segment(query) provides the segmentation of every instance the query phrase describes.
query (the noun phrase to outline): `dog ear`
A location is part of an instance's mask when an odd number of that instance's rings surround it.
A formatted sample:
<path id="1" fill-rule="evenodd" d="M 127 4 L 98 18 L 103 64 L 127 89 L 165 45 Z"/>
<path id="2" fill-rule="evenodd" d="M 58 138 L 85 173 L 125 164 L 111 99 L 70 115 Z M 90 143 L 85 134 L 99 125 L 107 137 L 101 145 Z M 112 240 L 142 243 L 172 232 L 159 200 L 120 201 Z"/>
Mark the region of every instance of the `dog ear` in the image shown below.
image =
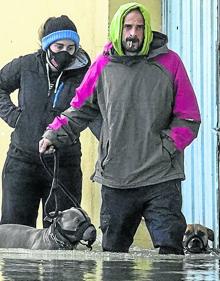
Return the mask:
<path id="1" fill-rule="evenodd" d="M 44 216 L 44 221 L 47 221 L 51 223 L 53 222 L 53 219 L 48 216 L 46 216 L 45 218 Z"/>
<path id="2" fill-rule="evenodd" d="M 208 235 L 208 239 L 211 241 L 214 241 L 214 234 L 213 230 L 212 230 L 208 228 L 206 228 L 207 230 Z"/>
<path id="3" fill-rule="evenodd" d="M 54 217 L 55 213 L 55 211 L 53 211 L 49 213 L 49 215 L 44 218 L 44 221 L 48 221 L 48 222 L 52 223 L 54 219 L 56 219 L 61 216 L 62 212 L 60 210 L 58 213 L 56 217 Z"/>

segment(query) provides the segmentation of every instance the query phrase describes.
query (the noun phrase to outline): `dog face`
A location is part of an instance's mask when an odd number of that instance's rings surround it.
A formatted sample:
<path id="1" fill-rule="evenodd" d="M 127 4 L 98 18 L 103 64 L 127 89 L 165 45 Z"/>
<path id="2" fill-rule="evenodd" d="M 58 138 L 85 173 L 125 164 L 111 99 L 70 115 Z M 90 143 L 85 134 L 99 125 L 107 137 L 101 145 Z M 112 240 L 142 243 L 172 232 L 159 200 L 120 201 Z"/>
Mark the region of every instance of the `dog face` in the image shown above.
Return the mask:
<path id="1" fill-rule="evenodd" d="M 58 228 L 60 233 L 70 241 L 70 243 L 75 244 L 81 240 L 88 242 L 88 246 L 89 248 L 93 244 L 96 239 L 96 231 L 95 227 L 91 224 L 91 221 L 86 212 L 80 208 L 75 208 L 73 207 L 71 208 L 61 212 L 59 212 L 58 216 L 56 219 L 56 225 Z"/>
<path id="2" fill-rule="evenodd" d="M 193 253 L 201 253 L 207 251 L 208 247 L 208 240 L 213 241 L 214 241 L 214 232 L 210 229 L 206 227 L 199 224 L 188 224 L 186 229 L 185 234 L 183 238 L 183 246 L 185 250 L 190 252 Z"/>

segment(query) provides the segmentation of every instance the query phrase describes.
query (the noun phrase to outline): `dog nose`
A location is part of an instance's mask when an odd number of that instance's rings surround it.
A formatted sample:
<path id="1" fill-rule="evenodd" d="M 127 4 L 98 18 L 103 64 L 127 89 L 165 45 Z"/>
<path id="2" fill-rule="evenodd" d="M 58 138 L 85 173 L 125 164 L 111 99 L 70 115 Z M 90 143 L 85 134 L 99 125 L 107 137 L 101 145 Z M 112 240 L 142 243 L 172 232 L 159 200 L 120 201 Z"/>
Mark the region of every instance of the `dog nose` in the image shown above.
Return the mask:
<path id="1" fill-rule="evenodd" d="M 200 253 L 204 250 L 204 246 L 202 241 L 201 240 L 197 238 L 193 238 L 193 240 L 192 238 L 188 245 L 188 250 L 193 253 Z"/>
<path id="2" fill-rule="evenodd" d="M 85 241 L 89 241 L 93 243 L 96 239 L 96 231 L 95 227 L 91 225 L 91 226 L 88 227 L 84 233 L 82 239 Z"/>

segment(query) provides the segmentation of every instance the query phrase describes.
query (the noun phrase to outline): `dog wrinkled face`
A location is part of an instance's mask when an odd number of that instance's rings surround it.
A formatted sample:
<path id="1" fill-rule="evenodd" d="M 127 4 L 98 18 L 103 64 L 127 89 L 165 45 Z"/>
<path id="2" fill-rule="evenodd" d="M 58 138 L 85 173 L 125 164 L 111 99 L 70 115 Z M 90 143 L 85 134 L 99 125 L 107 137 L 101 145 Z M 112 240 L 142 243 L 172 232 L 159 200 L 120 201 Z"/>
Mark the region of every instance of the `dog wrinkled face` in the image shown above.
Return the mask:
<path id="1" fill-rule="evenodd" d="M 212 230 L 205 227 L 201 225 L 197 224 L 188 224 L 187 227 L 185 234 L 183 238 L 183 247 L 184 247 L 186 251 L 193 253 L 202 253 L 206 251 L 207 251 L 208 245 L 208 240 L 214 241 L 214 234 Z"/>
<path id="2" fill-rule="evenodd" d="M 207 242 L 205 242 L 205 234 L 203 233 L 198 233 L 197 235 L 193 233 L 186 232 L 184 237 L 183 244 L 184 248 L 186 248 L 189 252 L 196 253 L 200 253 L 204 251 L 207 246 Z"/>
<path id="3" fill-rule="evenodd" d="M 91 224 L 91 221 L 87 214 L 84 210 L 77 208 L 73 208 L 63 211 L 61 216 L 57 219 L 57 222 L 62 230 L 62 234 L 72 243 L 76 242 L 80 242 L 80 240 L 84 240 L 86 242 L 91 246 L 94 242 L 96 239 L 96 231 L 95 227 Z"/>

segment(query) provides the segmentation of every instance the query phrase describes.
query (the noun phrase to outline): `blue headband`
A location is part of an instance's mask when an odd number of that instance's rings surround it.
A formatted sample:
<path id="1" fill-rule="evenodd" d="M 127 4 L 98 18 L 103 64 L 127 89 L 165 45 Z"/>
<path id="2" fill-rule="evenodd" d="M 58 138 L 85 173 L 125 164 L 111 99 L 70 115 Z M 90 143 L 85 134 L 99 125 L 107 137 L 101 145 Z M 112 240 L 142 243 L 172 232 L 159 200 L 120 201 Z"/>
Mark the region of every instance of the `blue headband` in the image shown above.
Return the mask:
<path id="1" fill-rule="evenodd" d="M 53 43 L 59 40 L 68 39 L 74 41 L 75 45 L 76 45 L 76 49 L 80 48 L 79 47 L 80 38 L 77 32 L 70 30 L 59 30 L 61 31 L 57 31 L 53 32 L 42 38 L 42 43 L 41 41 L 42 47 L 42 48 L 44 51 Z"/>

